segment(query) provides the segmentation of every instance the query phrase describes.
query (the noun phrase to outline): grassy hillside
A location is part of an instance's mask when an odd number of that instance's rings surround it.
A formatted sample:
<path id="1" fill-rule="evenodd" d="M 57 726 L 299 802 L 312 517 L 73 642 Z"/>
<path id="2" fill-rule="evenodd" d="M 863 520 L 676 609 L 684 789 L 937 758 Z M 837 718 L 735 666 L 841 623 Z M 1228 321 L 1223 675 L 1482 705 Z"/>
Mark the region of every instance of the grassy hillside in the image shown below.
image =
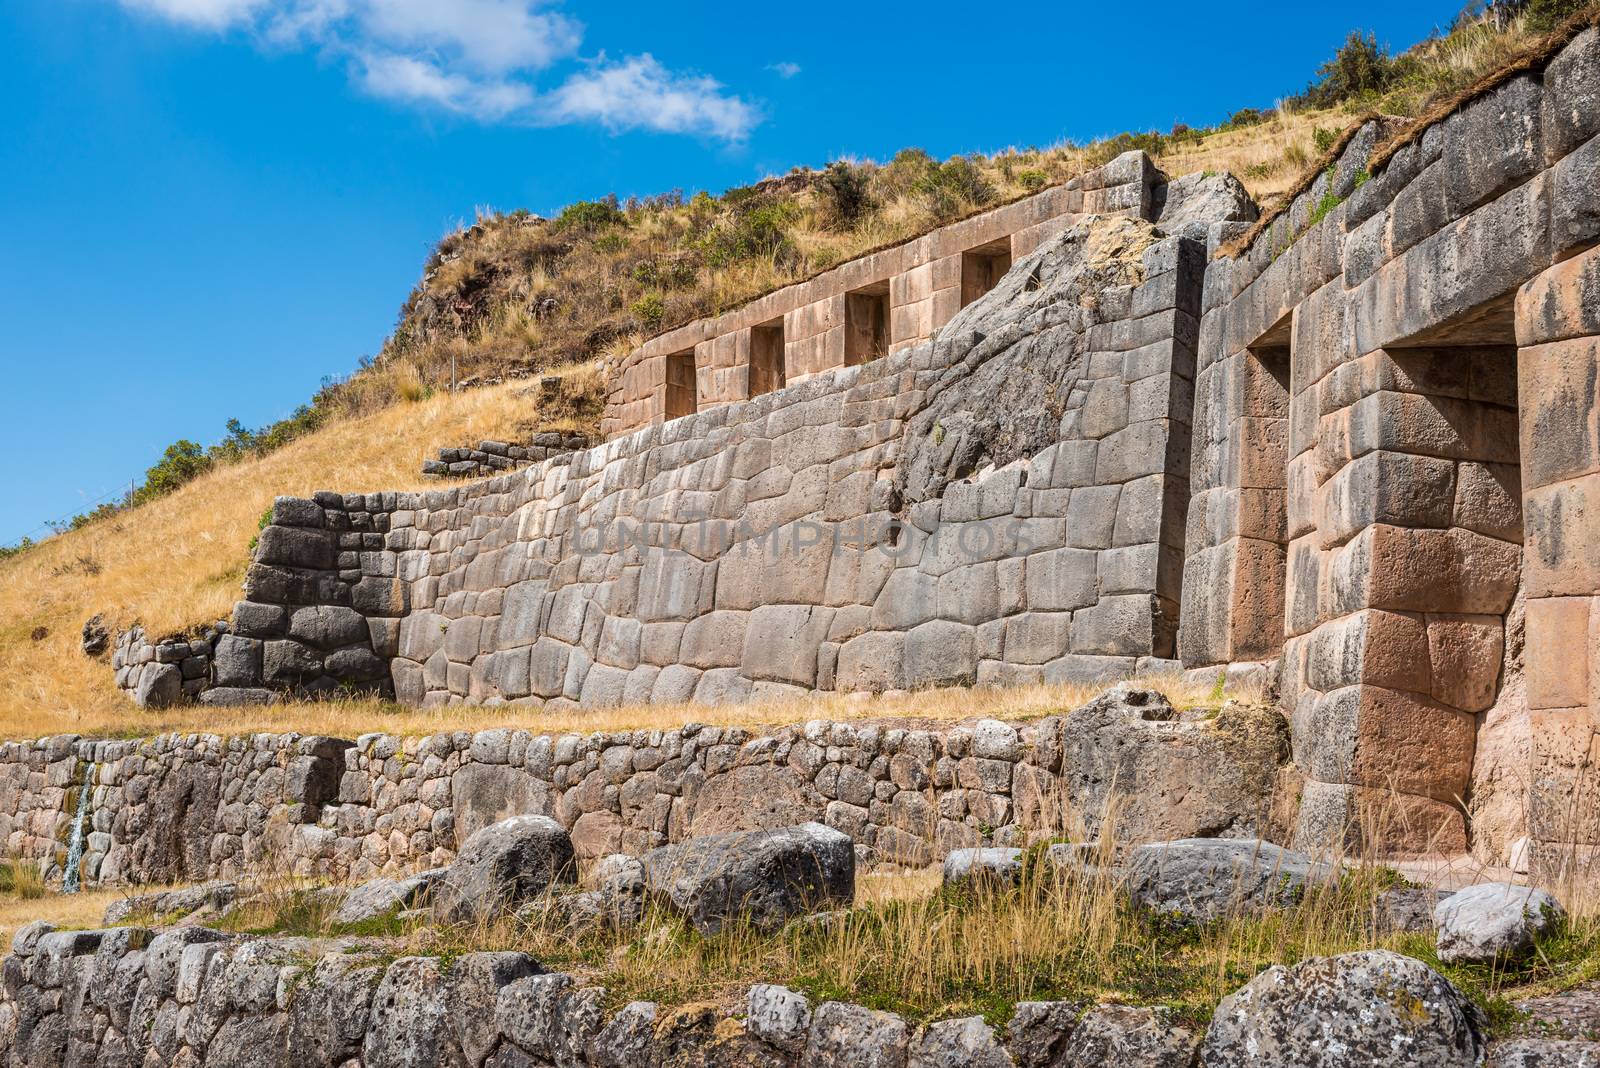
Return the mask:
<path id="1" fill-rule="evenodd" d="M 726 308 L 882 245 L 1067 179 L 1130 148 L 1144 148 L 1171 174 L 1232 170 L 1266 206 L 1294 186 L 1304 168 L 1358 115 L 1372 110 L 1415 115 L 1531 46 L 1537 21 L 1525 15 L 1502 29 L 1474 19 L 1396 59 L 1355 34 L 1300 98 L 1264 113 L 1247 109 L 1216 129 L 1127 134 L 1088 145 L 1006 151 L 941 161 L 910 149 L 886 163 L 843 161 L 713 196 L 672 194 L 638 202 L 593 201 L 573 205 L 552 221 L 517 213 L 492 215 L 443 238 L 376 361 L 322 392 L 290 421 L 252 433 L 238 428 L 211 450 L 180 442 L 131 501 L 24 552 L 0 553 L 0 737 L 69 730 L 148 729 L 169 721 L 135 713 L 112 687 L 109 666 L 87 662 L 78 651 L 78 629 L 89 616 L 102 613 L 114 628 L 140 619 L 154 634 L 183 629 L 226 615 L 237 596 L 252 536 L 272 497 L 327 488 L 353 492 L 418 486 L 420 461 L 429 450 L 547 425 L 592 430 L 606 366 L 650 333 Z M 578 405 L 544 413 L 520 378 L 554 369 L 565 375 Z M 483 387 L 449 395 L 452 367 L 463 384 Z"/>

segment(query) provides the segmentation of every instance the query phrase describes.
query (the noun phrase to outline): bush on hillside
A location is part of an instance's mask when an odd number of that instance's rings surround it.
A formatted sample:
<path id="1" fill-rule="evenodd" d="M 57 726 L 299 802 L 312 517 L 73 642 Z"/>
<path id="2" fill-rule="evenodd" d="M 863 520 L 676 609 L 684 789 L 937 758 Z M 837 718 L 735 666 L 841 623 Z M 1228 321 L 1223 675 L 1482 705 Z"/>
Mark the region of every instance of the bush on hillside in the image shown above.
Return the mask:
<path id="1" fill-rule="evenodd" d="M 870 193 L 870 171 L 866 168 L 839 160 L 832 162 L 823 173 L 818 187 L 827 212 L 830 225 L 837 229 L 850 229 L 875 206 Z"/>
<path id="2" fill-rule="evenodd" d="M 595 201 L 579 201 L 565 207 L 554 222 L 558 229 L 591 232 L 605 229 L 612 226 L 626 225 L 626 215 L 619 209 L 617 197 L 613 194 L 603 199 Z"/>
<path id="3" fill-rule="evenodd" d="M 1376 95 L 1389 87 L 1395 77 L 1395 62 L 1386 48 L 1379 45 L 1374 34 L 1352 31 L 1335 56 L 1320 67 L 1315 78 L 1301 95 L 1290 99 L 1291 106 L 1307 108 L 1330 108 L 1354 99 Z"/>

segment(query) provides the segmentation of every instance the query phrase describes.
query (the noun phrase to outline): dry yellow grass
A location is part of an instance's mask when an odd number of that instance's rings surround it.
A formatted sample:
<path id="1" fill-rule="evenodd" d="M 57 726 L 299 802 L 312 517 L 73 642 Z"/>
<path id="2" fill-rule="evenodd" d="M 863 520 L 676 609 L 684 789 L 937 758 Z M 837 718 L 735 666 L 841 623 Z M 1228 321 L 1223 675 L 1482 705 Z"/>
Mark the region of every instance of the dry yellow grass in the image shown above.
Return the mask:
<path id="1" fill-rule="evenodd" d="M 948 689 L 868 698 L 824 694 L 802 700 L 722 706 L 670 704 L 576 711 L 548 711 L 530 707 L 461 705 L 436 709 L 411 709 L 370 700 L 340 700 L 220 709 L 185 706 L 158 711 L 137 709 L 110 685 L 108 666 L 86 662 L 75 651 L 73 668 L 39 681 L 65 688 L 93 676 L 105 686 L 95 686 L 86 705 L 66 716 L 52 706 L 25 702 L 0 704 L 0 738 L 28 738 L 68 732 L 94 736 L 148 736 L 165 732 L 208 732 L 230 737 L 264 731 L 294 731 L 350 738 L 373 731 L 416 736 L 459 730 L 513 727 L 544 733 L 582 733 L 644 729 L 672 729 L 691 722 L 720 726 L 767 727 L 813 721 L 913 720 L 940 723 L 987 717 L 1026 721 L 1078 707 L 1105 687 L 1101 686 L 1039 686 L 1005 690 Z M 1209 703 L 1211 689 L 1168 676 L 1143 680 L 1142 684 L 1163 691 L 1177 707 L 1193 707 Z"/>
<path id="2" fill-rule="evenodd" d="M 9 894 L 0 894 L 0 947 L 9 947 L 12 936 L 19 927 L 37 920 L 43 920 L 61 928 L 99 928 L 106 907 L 125 896 L 128 891 L 115 889 L 94 889 L 72 894 L 48 893 L 38 897 L 25 897 Z"/>
<path id="3" fill-rule="evenodd" d="M 1197 143 L 1169 142 L 1170 148 L 1156 157 L 1157 165 L 1173 177 L 1199 172 L 1228 172 L 1240 179 L 1255 200 L 1264 207 L 1276 204 L 1298 179 L 1306 163 L 1316 156 L 1314 133 L 1318 127 L 1339 131 L 1354 121 L 1351 116 L 1338 111 L 1291 112 L 1281 105 L 1270 119 L 1260 124 L 1212 135 Z"/>
<path id="4" fill-rule="evenodd" d="M 153 633 L 177 630 L 227 616 L 239 595 L 250 544 L 262 515 L 277 494 L 305 495 L 320 489 L 355 492 L 421 487 L 420 464 L 430 449 L 506 436 L 535 414 L 536 403 L 523 384 L 441 395 L 330 425 L 263 457 L 216 469 L 165 498 L 55 538 L 0 564 L 0 737 L 59 732 L 143 731 L 148 724 L 114 689 L 109 664 L 87 661 L 77 647 L 83 621 L 100 612 L 114 628 L 139 620 Z M 210 716 L 194 715 L 190 722 L 205 722 Z"/>

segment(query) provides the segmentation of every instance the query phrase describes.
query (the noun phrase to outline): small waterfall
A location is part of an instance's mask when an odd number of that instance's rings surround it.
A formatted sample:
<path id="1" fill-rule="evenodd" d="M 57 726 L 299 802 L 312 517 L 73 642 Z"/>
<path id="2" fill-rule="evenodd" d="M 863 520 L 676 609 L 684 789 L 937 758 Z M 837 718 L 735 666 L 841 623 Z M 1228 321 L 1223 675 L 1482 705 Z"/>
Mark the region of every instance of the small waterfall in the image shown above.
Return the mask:
<path id="1" fill-rule="evenodd" d="M 79 793 L 69 838 L 62 893 L 77 893 L 81 888 L 81 874 L 80 870 L 90 819 L 90 808 L 96 765 L 92 760 L 87 766 Z"/>

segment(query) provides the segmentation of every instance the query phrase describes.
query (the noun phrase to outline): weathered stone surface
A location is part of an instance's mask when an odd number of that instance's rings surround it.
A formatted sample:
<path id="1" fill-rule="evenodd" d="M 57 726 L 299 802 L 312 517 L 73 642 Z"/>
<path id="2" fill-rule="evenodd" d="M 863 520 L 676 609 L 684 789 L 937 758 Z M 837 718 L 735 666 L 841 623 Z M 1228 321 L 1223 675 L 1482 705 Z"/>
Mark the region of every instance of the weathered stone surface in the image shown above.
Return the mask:
<path id="1" fill-rule="evenodd" d="M 1458 891 L 1438 903 L 1433 912 L 1440 961 L 1448 962 L 1467 961 L 1482 962 L 1519 957 L 1532 951 L 1537 937 L 1565 917 L 1565 911 L 1556 899 L 1543 889 L 1500 883 L 1484 883 Z"/>
<path id="2" fill-rule="evenodd" d="M 556 821 L 544 816 L 517 816 L 481 829 L 466 840 L 458 856 L 432 887 L 434 915 L 444 922 L 467 922 L 507 912 L 559 882 L 570 882 L 575 878 L 573 845 L 567 833 Z"/>
<path id="3" fill-rule="evenodd" d="M 1331 865 L 1257 839 L 1190 839 L 1144 845 L 1135 850 L 1130 858 L 1128 888 L 1134 900 L 1158 913 L 1193 922 L 1207 922 L 1238 911 L 1293 904 L 1310 884 L 1330 882 L 1335 875 Z"/>
<path id="4" fill-rule="evenodd" d="M 703 933 L 714 934 L 729 924 L 746 921 L 765 931 L 776 929 L 795 916 L 853 901 L 855 885 L 855 853 L 850 837 L 820 824 L 810 823 L 781 830 L 717 834 L 653 850 L 643 857 L 649 889 Z"/>
<path id="5" fill-rule="evenodd" d="M 1291 968 L 1272 966 L 1219 1004 L 1201 1050 L 1201 1063 L 1223 1067 L 1290 1063 L 1312 1068 L 1366 1064 L 1375 1065 L 1466 1066 L 1479 1064 L 1484 1053 L 1483 1020 L 1475 1005 L 1450 983 L 1421 962 L 1383 949 L 1307 960 Z"/>
<path id="6" fill-rule="evenodd" d="M 894 1014 L 878 1012 L 841 1002 L 826 1002 L 816 1009 L 802 1062 L 820 1068 L 903 1068 L 907 1062 L 908 1030 L 903 1020 Z"/>
<path id="7" fill-rule="evenodd" d="M 909 1047 L 908 1068 L 1011 1068 L 1013 1061 L 981 1016 L 930 1023 L 912 1040 Z"/>
<path id="8" fill-rule="evenodd" d="M 1135 1068 L 1183 1068 L 1193 1063 L 1199 1039 L 1172 1019 L 1166 1010 L 1102 1004 L 1092 1009 L 1079 1020 L 1056 1063 L 1071 1068 L 1102 1068 L 1113 1065 Z"/>
<path id="9" fill-rule="evenodd" d="M 745 1028 L 750 1034 L 775 1047 L 791 1052 L 799 1052 L 804 1046 L 813 1017 L 804 996 L 786 987 L 767 984 L 755 984 L 748 990 Z"/>

